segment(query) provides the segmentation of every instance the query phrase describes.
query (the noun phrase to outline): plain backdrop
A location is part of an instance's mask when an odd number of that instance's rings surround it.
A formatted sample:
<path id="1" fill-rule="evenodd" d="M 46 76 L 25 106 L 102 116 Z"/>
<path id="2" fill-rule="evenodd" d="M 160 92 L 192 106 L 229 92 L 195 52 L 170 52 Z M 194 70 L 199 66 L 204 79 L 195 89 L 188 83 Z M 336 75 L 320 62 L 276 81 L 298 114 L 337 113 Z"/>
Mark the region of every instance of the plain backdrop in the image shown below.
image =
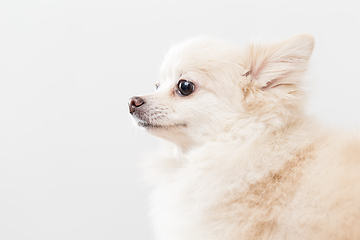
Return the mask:
<path id="1" fill-rule="evenodd" d="M 310 90 L 309 113 L 314 114 L 326 124 L 348 129 L 360 127 L 360 70 L 360 20 L 359 7 L 356 1 L 275 0 L 253 1 L 211 1 L 185 0 L 181 1 L 149 0 L 122 1 L 118 0 L 68 0 L 0 0 L 0 240 L 20 239 L 33 240 L 96 240 L 153 240 L 150 224 L 147 215 L 147 200 L 150 190 L 141 180 L 141 172 L 138 166 L 142 155 L 157 148 L 159 140 L 134 126 L 128 112 L 127 102 L 130 97 L 154 91 L 154 84 L 164 54 L 172 44 L 196 35 L 211 35 L 241 45 L 257 39 L 278 40 L 300 33 L 310 33 L 315 37 L 316 43 L 308 76 Z"/>

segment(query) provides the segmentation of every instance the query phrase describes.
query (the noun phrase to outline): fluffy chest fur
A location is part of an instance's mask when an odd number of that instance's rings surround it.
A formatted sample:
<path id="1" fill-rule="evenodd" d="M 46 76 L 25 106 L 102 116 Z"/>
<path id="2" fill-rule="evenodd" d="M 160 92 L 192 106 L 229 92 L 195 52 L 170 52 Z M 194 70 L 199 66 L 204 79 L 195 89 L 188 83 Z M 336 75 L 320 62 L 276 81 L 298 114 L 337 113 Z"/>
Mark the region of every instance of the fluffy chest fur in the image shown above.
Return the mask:
<path id="1" fill-rule="evenodd" d="M 263 145 L 260 140 L 256 142 L 256 148 L 261 147 L 263 151 L 254 152 L 255 146 L 248 145 L 235 149 L 233 145 L 228 146 L 218 143 L 211 147 L 194 153 L 185 164 L 168 165 L 170 158 L 164 158 L 167 164 L 157 164 L 150 168 L 157 177 L 158 184 L 153 193 L 151 213 L 156 234 L 158 240 L 196 240 L 284 239 L 357 239 L 360 235 L 360 192 L 360 178 L 359 173 L 360 139 L 350 142 L 340 135 L 316 137 L 309 131 L 300 137 L 296 134 L 291 138 L 285 138 L 281 141 Z M 157 162 L 153 158 L 152 163 Z"/>
<path id="2" fill-rule="evenodd" d="M 287 207 L 292 201 L 313 158 L 315 153 L 312 147 L 301 146 L 298 150 L 289 147 L 290 152 L 283 148 L 273 151 L 279 144 L 264 147 L 270 148 L 272 152 L 264 158 L 264 154 L 255 154 L 251 146 L 238 147 L 217 143 L 216 147 L 210 148 L 206 147 L 206 151 L 198 151 L 190 156 L 187 163 L 177 168 L 173 168 L 172 176 L 168 175 L 156 189 L 152 196 L 153 207 L 152 213 L 159 240 L 166 239 L 195 239 L 199 240 L 204 239 L 212 240 L 229 239 L 275 239 L 281 235 L 284 224 L 284 217 L 287 213 Z M 223 155 L 221 159 L 216 158 L 219 153 Z M 191 157 L 197 158 L 192 162 Z M 239 156 L 237 152 L 243 152 Z M 228 153 L 224 149 L 230 150 Z"/>

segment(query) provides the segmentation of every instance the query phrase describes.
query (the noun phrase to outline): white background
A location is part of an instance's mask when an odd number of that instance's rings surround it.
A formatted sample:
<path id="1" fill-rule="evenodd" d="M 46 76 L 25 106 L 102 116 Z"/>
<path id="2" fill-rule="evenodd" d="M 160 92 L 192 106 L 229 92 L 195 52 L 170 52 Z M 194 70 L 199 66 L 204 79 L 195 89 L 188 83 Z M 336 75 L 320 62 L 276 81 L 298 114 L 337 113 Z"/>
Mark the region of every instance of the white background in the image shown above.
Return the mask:
<path id="1" fill-rule="evenodd" d="M 134 126 L 128 112 L 127 102 L 130 97 L 153 91 L 158 69 L 164 54 L 170 45 L 193 36 L 204 34 L 226 39 L 234 43 L 243 44 L 255 39 L 279 40 L 299 33 L 309 33 L 315 35 L 316 45 L 312 59 L 309 77 L 312 91 L 309 111 L 328 124 L 347 128 L 358 127 L 360 123 L 359 97 L 360 77 L 360 20 L 359 7 L 356 1 L 263 1 L 164 1 L 124 1 L 48 0 L 40 1 L 0 0 L 0 240 L 22 239 L 47 240 L 52 239 L 80 240 L 107 239 L 132 240 L 153 239 L 147 216 L 147 197 L 150 191 L 141 180 L 141 172 L 137 166 L 143 154 L 156 148 L 158 140 Z"/>

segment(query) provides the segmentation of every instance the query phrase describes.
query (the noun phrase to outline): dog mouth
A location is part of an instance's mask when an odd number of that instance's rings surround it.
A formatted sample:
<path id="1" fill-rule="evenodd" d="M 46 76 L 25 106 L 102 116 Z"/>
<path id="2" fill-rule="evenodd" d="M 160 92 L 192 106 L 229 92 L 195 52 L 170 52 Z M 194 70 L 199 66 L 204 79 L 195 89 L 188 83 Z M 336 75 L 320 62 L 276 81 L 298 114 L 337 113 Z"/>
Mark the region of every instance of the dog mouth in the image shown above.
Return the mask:
<path id="1" fill-rule="evenodd" d="M 167 129 L 173 127 L 186 127 L 186 124 L 178 124 L 164 125 L 154 124 L 144 121 L 139 121 L 138 124 L 138 126 L 143 127 L 149 129 L 163 128 Z"/>
<path id="2" fill-rule="evenodd" d="M 133 114 L 132 114 L 135 120 L 135 121 L 139 127 L 142 127 L 146 129 L 165 129 L 169 130 L 170 128 L 179 127 L 185 127 L 188 125 L 184 123 L 178 123 L 162 124 L 152 123 L 151 120 L 153 118 L 157 119 L 161 119 L 164 115 L 159 116 L 161 117 L 155 115 L 153 116 L 147 112 L 142 111 L 138 111 Z"/>

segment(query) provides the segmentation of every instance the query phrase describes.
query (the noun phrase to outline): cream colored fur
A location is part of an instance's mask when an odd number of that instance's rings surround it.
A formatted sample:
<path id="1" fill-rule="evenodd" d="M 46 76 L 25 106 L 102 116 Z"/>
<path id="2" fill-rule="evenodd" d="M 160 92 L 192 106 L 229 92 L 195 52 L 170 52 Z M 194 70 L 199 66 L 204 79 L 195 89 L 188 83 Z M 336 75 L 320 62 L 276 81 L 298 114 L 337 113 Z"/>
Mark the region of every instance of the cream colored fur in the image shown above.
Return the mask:
<path id="1" fill-rule="evenodd" d="M 243 49 L 218 40 L 203 37 L 190 40 L 172 48 L 166 57 L 160 71 L 159 88 L 156 92 L 142 97 L 146 103 L 141 106 L 142 111 L 134 115 L 137 121 L 149 123 L 157 127 L 145 127 L 150 133 L 167 140 L 161 152 L 151 155 L 144 165 L 147 179 L 155 188 L 151 200 L 151 214 L 157 240 L 220 240 L 267 239 L 360 239 L 360 140 L 357 136 L 338 131 L 331 131 L 304 113 L 304 91 L 302 87 L 303 76 L 314 45 L 313 37 L 306 35 L 299 35 L 278 43 L 268 44 L 253 44 Z M 181 96 L 176 92 L 179 79 L 189 80 L 195 84 L 195 91 L 188 96 Z"/>

